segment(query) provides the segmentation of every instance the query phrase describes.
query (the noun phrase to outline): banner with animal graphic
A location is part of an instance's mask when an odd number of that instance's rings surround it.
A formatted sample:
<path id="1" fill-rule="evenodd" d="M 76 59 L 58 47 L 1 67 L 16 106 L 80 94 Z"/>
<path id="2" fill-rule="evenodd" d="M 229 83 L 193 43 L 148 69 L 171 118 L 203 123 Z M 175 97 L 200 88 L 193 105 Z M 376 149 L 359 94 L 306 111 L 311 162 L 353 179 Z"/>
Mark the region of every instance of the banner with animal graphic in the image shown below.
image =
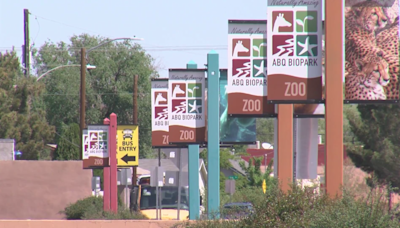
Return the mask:
<path id="1" fill-rule="evenodd" d="M 151 84 L 151 92 L 152 114 L 152 145 L 154 148 L 163 147 L 170 147 L 175 145 L 169 145 L 169 134 L 168 105 L 169 101 L 168 96 L 168 79 L 152 79 Z"/>
<path id="2" fill-rule="evenodd" d="M 229 117 L 228 112 L 229 103 L 228 100 L 227 88 L 228 86 L 227 77 L 228 69 L 220 69 L 220 140 L 222 144 L 232 144 L 236 143 L 247 144 L 254 144 L 256 141 L 256 118 L 246 117 L 239 118 Z"/>
<path id="3" fill-rule="evenodd" d="M 298 0 L 268 0 L 267 14 L 268 18 L 267 29 L 268 44 L 267 49 L 268 64 L 267 62 L 268 78 L 267 86 L 269 103 L 302 103 L 306 101 L 308 103 L 318 103 L 322 102 L 322 39 L 323 32 L 322 27 L 322 5 L 320 0 L 310 0 L 306 1 Z"/>
<path id="4" fill-rule="evenodd" d="M 228 96 L 228 114 L 234 116 L 259 117 L 275 117 L 274 105 L 267 104 L 267 78 L 267 47 L 266 30 L 267 20 L 229 20 L 228 25 L 228 83 L 226 88 Z"/>
<path id="5" fill-rule="evenodd" d="M 398 0 L 377 0 L 373 1 L 359 0 L 345 0 L 345 71 L 344 75 L 345 87 L 345 103 L 387 103 L 398 102 L 399 98 L 399 20 L 399 4 Z"/>
<path id="6" fill-rule="evenodd" d="M 88 129 L 83 130 L 82 141 L 82 152 L 83 168 L 86 169 L 101 168 L 109 166 L 109 125 L 88 125 Z"/>
<path id="7" fill-rule="evenodd" d="M 169 136 L 169 143 L 196 144 L 203 144 L 205 141 L 205 134 L 206 130 L 205 123 L 204 100 L 205 79 L 205 69 L 169 69 L 168 94 L 169 99 L 168 106 Z"/>

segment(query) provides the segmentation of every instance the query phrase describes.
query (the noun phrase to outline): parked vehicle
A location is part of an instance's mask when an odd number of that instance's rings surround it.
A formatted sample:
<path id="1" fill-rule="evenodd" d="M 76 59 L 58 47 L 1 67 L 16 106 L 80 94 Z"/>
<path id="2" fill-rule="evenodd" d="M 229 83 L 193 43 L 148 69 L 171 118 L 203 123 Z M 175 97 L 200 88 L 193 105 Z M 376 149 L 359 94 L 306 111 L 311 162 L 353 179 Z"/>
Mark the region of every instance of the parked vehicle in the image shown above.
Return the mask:
<path id="1" fill-rule="evenodd" d="M 161 220 L 173 220 L 177 219 L 178 215 L 178 187 L 174 186 L 166 186 L 160 187 L 161 191 L 161 200 L 159 198 L 159 202 L 161 201 L 161 207 L 159 203 L 157 203 L 157 188 L 150 185 L 150 175 L 143 175 L 138 178 L 137 185 L 138 186 L 134 186 L 131 192 L 130 202 L 130 209 L 136 211 L 140 211 L 150 219 L 157 219 L 157 206 L 161 211 Z M 189 190 L 188 186 L 183 186 L 185 187 L 181 187 L 181 197 L 179 211 L 179 220 L 185 220 L 189 218 Z M 200 195 L 200 204 L 202 204 L 202 198 Z"/>
<path id="2" fill-rule="evenodd" d="M 248 202 L 236 202 L 232 203 L 228 203 L 224 205 L 221 214 L 222 214 L 221 218 L 226 219 L 239 219 L 244 218 L 253 214 L 254 213 L 254 209 L 252 203 Z"/>

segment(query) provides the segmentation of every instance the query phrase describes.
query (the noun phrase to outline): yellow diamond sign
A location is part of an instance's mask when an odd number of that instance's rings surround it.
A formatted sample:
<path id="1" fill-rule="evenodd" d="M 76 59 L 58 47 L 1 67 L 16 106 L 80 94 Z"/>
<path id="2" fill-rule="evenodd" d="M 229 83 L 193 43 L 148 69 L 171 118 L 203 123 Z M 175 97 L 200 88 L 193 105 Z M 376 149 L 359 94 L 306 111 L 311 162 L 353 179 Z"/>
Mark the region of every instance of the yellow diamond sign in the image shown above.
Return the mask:
<path id="1" fill-rule="evenodd" d="M 138 166 L 139 162 L 139 157 L 138 132 L 139 130 L 137 125 L 117 125 L 117 167 L 123 167 Z"/>
<path id="2" fill-rule="evenodd" d="M 262 189 L 265 195 L 267 187 L 265 179 L 264 178 L 262 185 Z"/>

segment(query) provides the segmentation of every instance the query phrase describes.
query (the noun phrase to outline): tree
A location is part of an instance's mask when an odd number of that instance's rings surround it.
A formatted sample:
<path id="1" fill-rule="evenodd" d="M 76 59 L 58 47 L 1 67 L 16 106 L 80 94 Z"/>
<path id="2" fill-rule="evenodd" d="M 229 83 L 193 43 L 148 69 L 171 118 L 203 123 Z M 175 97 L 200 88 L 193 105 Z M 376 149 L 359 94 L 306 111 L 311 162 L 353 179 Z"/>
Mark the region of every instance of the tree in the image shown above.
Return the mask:
<path id="1" fill-rule="evenodd" d="M 54 160 L 79 160 L 80 156 L 80 146 L 81 144 L 80 127 L 79 125 L 75 123 L 71 123 L 70 125 L 64 127 L 64 129 L 57 143 L 57 148 L 54 152 Z"/>
<path id="2" fill-rule="evenodd" d="M 150 96 L 151 86 L 150 77 L 159 77 L 153 65 L 153 58 L 145 52 L 141 46 L 130 41 L 123 42 L 111 42 L 91 51 L 88 55 L 88 63 L 96 66 L 96 69 L 89 70 L 86 79 L 86 124 L 101 124 L 104 118 L 108 118 L 111 113 L 116 113 L 118 118 L 118 124 L 132 124 L 133 118 L 133 84 L 135 75 L 139 75 L 138 86 L 139 97 L 138 101 L 139 143 L 140 158 L 146 157 L 152 153 L 151 146 L 151 107 Z M 54 71 L 42 79 L 46 86 L 46 92 L 43 96 L 49 122 L 55 126 L 59 133 L 64 125 L 68 125 L 72 123 L 79 123 L 80 67 L 65 67 Z M 38 75 L 60 65 L 80 64 L 81 55 L 80 51 L 82 47 L 90 48 L 108 40 L 107 38 L 90 36 L 86 34 L 71 37 L 69 45 L 63 42 L 55 43 L 47 42 L 39 49 L 34 51 L 34 62 Z"/>
<path id="3" fill-rule="evenodd" d="M 230 153 L 229 149 L 220 149 L 220 168 L 227 169 L 231 168 L 232 166 L 229 160 L 236 158 Z M 208 151 L 207 149 L 203 149 L 199 155 L 200 158 L 203 159 L 204 163 L 206 167 L 208 166 L 207 155 Z"/>
<path id="4" fill-rule="evenodd" d="M 245 170 L 248 179 L 247 186 L 257 187 L 261 187 L 264 179 L 266 182 L 267 186 L 271 184 L 274 180 L 274 178 L 270 176 L 272 174 L 273 170 L 272 168 L 273 164 L 273 159 L 271 159 L 265 172 L 261 174 L 261 163 L 263 159 L 263 157 L 252 157 L 249 161 L 249 163 L 247 167 L 244 162 L 240 160 L 239 164 L 243 170 Z"/>
<path id="5" fill-rule="evenodd" d="M 23 76 L 20 67 L 20 63 L 14 51 L 0 54 L 0 138 L 8 138 L 15 139 L 16 143 L 16 149 L 22 152 L 21 159 L 36 160 L 45 157 L 47 151 L 45 148 L 46 143 L 51 142 L 54 134 L 54 127 L 49 125 L 46 120 L 46 112 L 39 107 L 35 106 L 40 103 L 37 100 L 43 92 L 45 86 L 41 83 L 37 83 L 34 78 Z"/>
<path id="6" fill-rule="evenodd" d="M 256 124 L 257 140 L 261 142 L 261 143 L 266 142 L 273 144 L 274 142 L 274 119 L 272 118 L 259 118 L 257 119 L 256 120 Z"/>
<path id="7" fill-rule="evenodd" d="M 220 149 L 220 169 L 228 169 L 232 167 L 232 165 L 230 161 L 232 159 L 236 159 L 235 155 L 232 155 L 230 151 L 231 150 L 224 148 L 226 149 Z M 226 178 L 224 174 L 221 171 L 220 173 L 220 191 L 223 192 L 225 191 L 225 182 Z M 200 153 L 199 157 L 203 159 L 206 167 L 208 166 L 207 155 L 207 149 L 205 149 Z M 243 183 L 243 178 L 240 178 L 240 175 L 238 179 L 236 182 L 236 186 L 239 188 L 241 188 L 243 186 L 242 181 Z M 236 148 L 240 149 L 238 150 L 240 151 L 242 147 L 240 146 Z"/>
<path id="8" fill-rule="evenodd" d="M 347 105 L 344 105 L 343 110 L 343 142 L 347 145 L 353 144 L 356 142 L 356 138 L 351 130 L 351 127 L 349 123 L 349 118 L 353 118 L 353 120 L 359 118 L 358 114 L 357 105 L 355 104 L 351 104 Z M 318 121 L 318 134 L 325 135 L 325 118 L 320 118 Z M 323 143 L 325 143 L 325 139 L 323 136 Z"/>
<path id="9" fill-rule="evenodd" d="M 400 178 L 398 174 L 400 173 L 400 143 L 399 139 L 400 135 L 400 117 L 399 119 L 400 107 L 397 105 L 358 105 L 359 114 L 348 117 L 351 129 L 359 143 L 357 143 L 347 149 L 347 153 L 354 163 L 355 165 L 371 175 L 371 177 L 368 181 L 368 183 L 372 183 L 372 179 L 378 180 L 378 184 L 386 184 L 391 183 L 392 186 L 397 188 L 400 187 Z"/>

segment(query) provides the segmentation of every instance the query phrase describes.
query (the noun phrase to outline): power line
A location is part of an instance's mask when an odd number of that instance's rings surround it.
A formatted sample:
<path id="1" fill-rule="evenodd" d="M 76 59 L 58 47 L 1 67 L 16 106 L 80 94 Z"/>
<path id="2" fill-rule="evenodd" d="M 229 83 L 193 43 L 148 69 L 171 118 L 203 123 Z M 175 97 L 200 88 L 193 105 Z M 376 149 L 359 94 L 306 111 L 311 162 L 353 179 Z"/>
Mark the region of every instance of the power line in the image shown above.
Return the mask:
<path id="1" fill-rule="evenodd" d="M 133 95 L 133 93 L 125 92 L 127 93 L 124 92 L 120 93 L 90 93 L 86 93 L 86 95 Z M 77 96 L 81 95 L 79 93 L 75 94 L 51 94 L 48 93 L 44 94 L 41 95 L 45 96 Z M 139 96 L 143 96 L 150 95 L 150 93 L 138 93 Z"/>
<path id="2" fill-rule="evenodd" d="M 206 50 L 212 49 L 223 50 L 227 50 L 228 46 L 226 45 L 211 45 L 209 46 L 206 45 L 202 46 L 163 46 L 145 47 L 141 47 L 146 51 L 187 51 Z M 46 53 L 62 52 L 75 51 L 80 51 L 80 48 L 78 48 L 73 47 L 65 50 L 43 50 L 39 52 Z M 112 49 L 104 47 L 105 48 L 98 48 L 94 50 L 90 51 L 93 52 L 121 52 L 121 50 Z M 0 47 L 0 51 L 2 50 L 6 51 L 11 49 L 16 50 L 22 50 L 22 48 L 16 47 Z M 128 49 L 126 52 L 132 51 Z"/>
<path id="3" fill-rule="evenodd" d="M 72 142 L 66 138 L 62 136 L 58 133 L 55 131 L 55 134 L 59 135 L 58 136 L 66 141 L 72 145 L 78 148 L 79 148 L 81 147 L 76 144 Z"/>
<path id="4" fill-rule="evenodd" d="M 70 27 L 79 29 L 83 31 L 86 31 L 94 33 L 99 35 L 99 33 L 83 28 L 71 25 L 61 22 L 60 22 L 50 19 L 37 15 L 30 13 L 31 14 L 38 18 L 42 18 L 41 19 L 49 21 L 55 23 L 62 24 L 62 25 Z"/>

